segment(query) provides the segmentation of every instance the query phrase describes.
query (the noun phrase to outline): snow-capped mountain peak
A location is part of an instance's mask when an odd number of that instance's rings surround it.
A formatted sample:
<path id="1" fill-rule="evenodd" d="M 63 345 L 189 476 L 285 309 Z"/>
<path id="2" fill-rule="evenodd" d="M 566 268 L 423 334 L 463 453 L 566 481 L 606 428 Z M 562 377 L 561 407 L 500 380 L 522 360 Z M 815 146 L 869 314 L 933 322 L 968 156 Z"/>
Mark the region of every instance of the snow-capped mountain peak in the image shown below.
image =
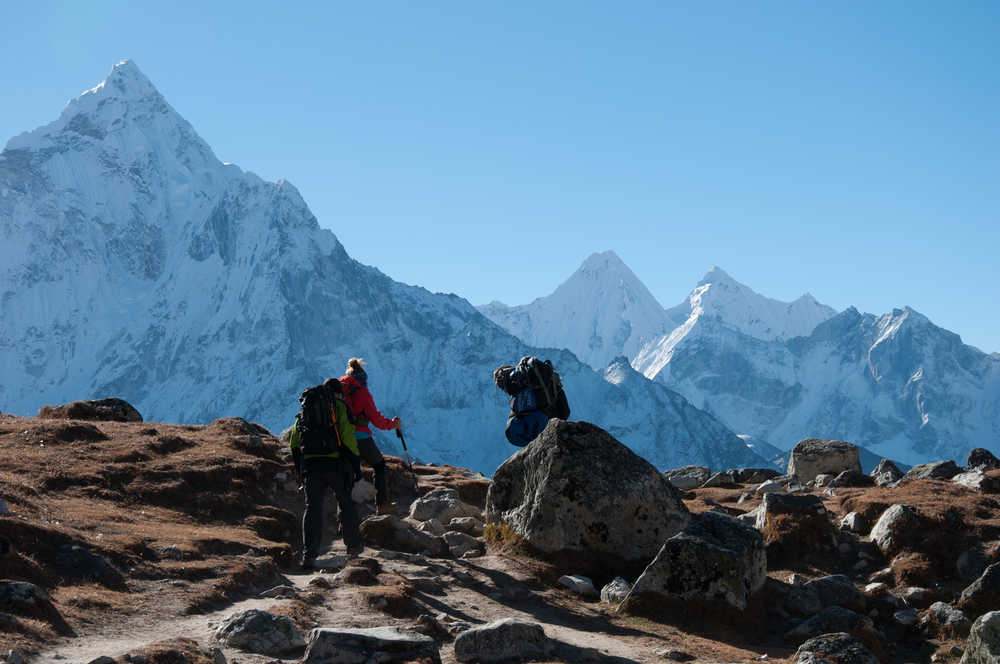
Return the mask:
<path id="1" fill-rule="evenodd" d="M 480 311 L 499 325 L 529 343 L 537 346 L 567 348 L 595 369 L 601 369 L 620 354 L 632 355 L 647 342 L 662 335 L 673 326 L 662 306 L 613 250 L 590 255 L 574 273 L 551 294 L 537 299 L 528 305 L 509 307 L 497 302 L 479 307 Z"/>

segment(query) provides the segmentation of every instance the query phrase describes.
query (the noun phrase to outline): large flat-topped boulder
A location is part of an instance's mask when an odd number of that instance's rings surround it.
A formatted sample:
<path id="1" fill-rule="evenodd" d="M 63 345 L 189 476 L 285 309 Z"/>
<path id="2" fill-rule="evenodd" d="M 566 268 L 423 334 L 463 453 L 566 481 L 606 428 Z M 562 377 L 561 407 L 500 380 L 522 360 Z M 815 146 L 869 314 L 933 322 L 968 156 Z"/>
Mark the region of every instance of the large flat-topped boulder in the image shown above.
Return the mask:
<path id="1" fill-rule="evenodd" d="M 845 471 L 851 470 L 861 472 L 858 447 L 849 442 L 816 438 L 802 439 L 791 451 L 787 474 L 794 476 L 802 483 L 812 481 L 818 474 L 828 474 L 836 476 Z"/>
<path id="2" fill-rule="evenodd" d="M 641 569 L 655 556 L 665 540 L 683 530 L 691 518 L 677 489 L 654 467 L 597 426 L 584 422 L 570 422 L 553 419 L 533 442 L 515 454 L 497 469 L 487 496 L 486 517 L 488 522 L 505 524 L 531 548 L 555 558 L 563 556 L 574 564 L 572 572 L 585 574 L 618 573 L 622 568 Z"/>
<path id="3" fill-rule="evenodd" d="M 143 422 L 142 416 L 130 403 L 118 398 L 107 398 L 96 400 L 77 401 L 57 406 L 44 406 L 39 410 L 38 417 L 44 419 L 69 419 L 99 421 Z"/>

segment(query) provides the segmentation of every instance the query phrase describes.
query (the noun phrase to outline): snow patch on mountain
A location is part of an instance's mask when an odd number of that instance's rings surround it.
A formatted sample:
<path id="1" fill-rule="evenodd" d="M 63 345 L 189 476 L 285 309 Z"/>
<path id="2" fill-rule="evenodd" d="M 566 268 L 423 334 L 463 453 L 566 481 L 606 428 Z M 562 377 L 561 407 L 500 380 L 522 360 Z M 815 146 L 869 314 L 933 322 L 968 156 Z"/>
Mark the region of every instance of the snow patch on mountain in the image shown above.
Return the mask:
<path id="1" fill-rule="evenodd" d="M 483 314 L 525 342 L 536 346 L 567 348 L 592 367 L 599 370 L 620 355 L 631 357 L 644 345 L 675 326 L 660 304 L 644 285 L 612 250 L 590 255 L 575 273 L 549 296 L 538 298 L 530 304 L 512 307 L 496 302 L 477 307 Z"/>

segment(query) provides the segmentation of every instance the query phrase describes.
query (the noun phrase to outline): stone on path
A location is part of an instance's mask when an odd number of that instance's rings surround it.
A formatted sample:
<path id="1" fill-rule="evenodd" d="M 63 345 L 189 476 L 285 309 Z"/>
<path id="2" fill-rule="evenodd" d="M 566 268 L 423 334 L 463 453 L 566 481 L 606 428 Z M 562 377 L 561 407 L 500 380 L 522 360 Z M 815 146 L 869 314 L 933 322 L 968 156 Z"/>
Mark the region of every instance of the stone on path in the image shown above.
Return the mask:
<path id="1" fill-rule="evenodd" d="M 455 657 L 458 662 L 476 662 L 484 664 L 508 661 L 522 661 L 545 657 L 552 651 L 553 645 L 545 634 L 541 624 L 509 618 L 470 629 L 460 634 L 455 641 Z"/>
<path id="2" fill-rule="evenodd" d="M 220 624 L 215 633 L 216 638 L 227 646 L 248 652 L 277 656 L 292 652 L 305 646 L 305 641 L 297 628 L 289 618 L 272 614 L 258 609 L 250 609 L 230 615 Z"/>
<path id="3" fill-rule="evenodd" d="M 425 660 L 440 663 L 439 647 L 433 638 L 417 632 L 396 627 L 376 627 L 378 628 L 358 629 L 317 628 L 310 632 L 308 646 L 301 664 L 359 664 L 366 663 L 391 664 Z"/>

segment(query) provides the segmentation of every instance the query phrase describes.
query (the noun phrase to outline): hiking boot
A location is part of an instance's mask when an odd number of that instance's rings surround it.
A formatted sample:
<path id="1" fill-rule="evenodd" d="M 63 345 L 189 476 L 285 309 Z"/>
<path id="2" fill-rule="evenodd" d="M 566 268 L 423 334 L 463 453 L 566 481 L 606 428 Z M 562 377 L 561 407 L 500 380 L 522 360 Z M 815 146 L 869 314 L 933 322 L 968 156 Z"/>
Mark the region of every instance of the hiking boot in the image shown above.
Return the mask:
<path id="1" fill-rule="evenodd" d="M 347 546 L 347 555 L 352 558 L 360 555 L 365 550 L 365 546 L 362 542 L 352 546 Z"/>
<path id="2" fill-rule="evenodd" d="M 395 514 L 396 503 L 394 502 L 392 503 L 387 503 L 378 505 L 376 511 L 378 515 Z"/>

